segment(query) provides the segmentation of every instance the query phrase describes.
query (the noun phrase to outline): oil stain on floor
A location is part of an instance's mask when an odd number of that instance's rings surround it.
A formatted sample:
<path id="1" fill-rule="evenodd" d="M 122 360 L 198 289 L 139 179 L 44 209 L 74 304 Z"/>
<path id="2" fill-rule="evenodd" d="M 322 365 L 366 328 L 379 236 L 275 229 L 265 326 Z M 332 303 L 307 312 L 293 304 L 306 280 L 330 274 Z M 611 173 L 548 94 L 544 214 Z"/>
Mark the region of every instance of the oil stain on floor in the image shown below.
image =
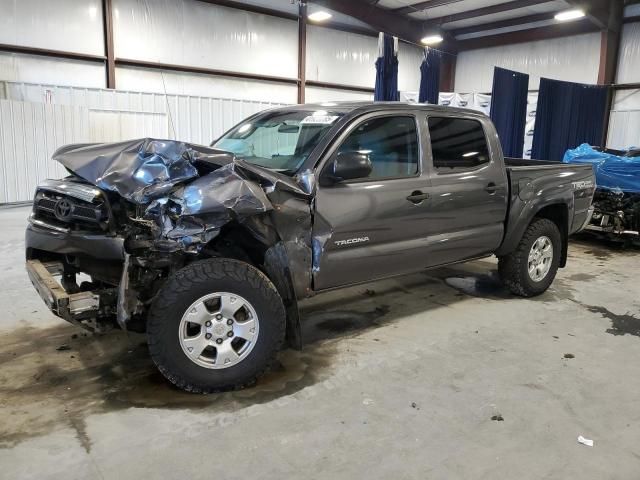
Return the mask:
<path id="1" fill-rule="evenodd" d="M 622 315 L 616 314 L 604 307 L 588 305 L 582 305 L 588 310 L 593 313 L 598 313 L 611 321 L 611 328 L 607 329 L 606 332 L 618 336 L 627 334 L 640 337 L 640 318 L 637 317 L 628 313 Z"/>
<path id="2" fill-rule="evenodd" d="M 116 331 L 100 336 L 77 336 L 77 327 L 62 325 L 46 329 L 22 328 L 0 337 L 0 414 L 3 426 L 0 432 L 0 448 L 10 447 L 28 438 L 44 434 L 61 425 L 73 428 L 80 443 L 89 452 L 92 443 L 86 432 L 85 419 L 88 415 L 133 407 L 173 409 L 212 409 L 229 412 L 250 405 L 264 403 L 295 392 L 322 379 L 329 371 L 334 350 L 329 346 L 324 346 L 321 354 L 313 348 L 301 352 L 290 350 L 282 352 L 276 365 L 250 389 L 208 396 L 189 394 L 172 387 L 155 368 L 149 356 L 143 336 Z M 67 345 L 69 350 L 57 350 L 60 345 Z"/>
<path id="3" fill-rule="evenodd" d="M 0 448 L 9 448 L 29 438 L 42 435 L 59 428 L 70 427 L 75 431 L 79 442 L 87 452 L 91 450 L 91 439 L 87 433 L 86 418 L 90 415 L 131 408 L 148 408 L 204 410 L 215 413 L 230 413 L 254 405 L 272 402 L 329 378 L 343 338 L 357 336 L 371 328 L 379 328 L 404 316 L 459 301 L 452 289 L 423 275 L 415 276 L 378 285 L 374 296 L 363 288 L 353 288 L 351 298 L 343 293 L 333 301 L 331 296 L 321 304 L 304 309 L 303 336 L 305 343 L 304 351 L 286 350 L 281 352 L 275 365 L 251 388 L 212 395 L 197 395 L 184 392 L 170 385 L 157 370 L 149 356 L 144 335 L 115 331 L 102 335 L 83 333 L 75 326 L 64 324 L 48 328 L 24 327 L 0 334 L 0 416 L 4 425 L 0 432 Z M 427 288 L 436 293 L 437 301 L 424 293 Z"/>

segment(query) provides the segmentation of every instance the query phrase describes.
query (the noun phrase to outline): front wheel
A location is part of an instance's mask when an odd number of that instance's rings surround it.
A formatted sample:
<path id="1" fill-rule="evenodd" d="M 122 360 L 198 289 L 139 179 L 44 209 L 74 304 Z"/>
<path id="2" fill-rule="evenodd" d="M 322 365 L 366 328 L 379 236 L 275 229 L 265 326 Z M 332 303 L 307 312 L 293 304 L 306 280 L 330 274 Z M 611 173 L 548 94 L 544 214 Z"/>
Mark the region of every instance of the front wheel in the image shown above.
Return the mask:
<path id="1" fill-rule="evenodd" d="M 244 387 L 254 382 L 271 365 L 284 339 L 286 318 L 282 301 L 272 282 L 260 271 L 247 263 L 229 259 L 210 259 L 192 263 L 171 276 L 157 294 L 150 309 L 147 327 L 148 342 L 151 357 L 162 374 L 179 388 L 196 393 L 206 393 Z"/>
<path id="2" fill-rule="evenodd" d="M 517 247 L 512 253 L 499 258 L 498 269 L 502 281 L 514 294 L 526 297 L 536 296 L 546 291 L 555 278 L 560 262 L 562 239 L 560 232 L 556 224 L 550 220 L 542 218 L 537 218 L 530 224 Z"/>

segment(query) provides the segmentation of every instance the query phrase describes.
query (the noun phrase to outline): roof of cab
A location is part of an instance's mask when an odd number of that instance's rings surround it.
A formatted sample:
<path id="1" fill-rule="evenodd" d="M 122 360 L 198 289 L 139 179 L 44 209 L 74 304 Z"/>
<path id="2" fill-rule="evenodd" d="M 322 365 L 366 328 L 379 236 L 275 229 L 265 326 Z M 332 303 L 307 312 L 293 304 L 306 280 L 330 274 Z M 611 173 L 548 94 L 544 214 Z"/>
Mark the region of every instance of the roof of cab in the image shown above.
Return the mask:
<path id="1" fill-rule="evenodd" d="M 388 102 L 362 101 L 337 101 L 335 102 L 309 103 L 294 105 L 283 107 L 276 107 L 277 110 L 328 110 L 346 113 L 350 113 L 356 110 L 360 112 L 367 111 L 374 111 L 382 109 L 406 109 L 408 108 L 439 112 L 455 112 L 467 115 L 471 113 L 486 116 L 483 112 L 471 109 L 420 103 L 402 102 L 392 101 Z"/>

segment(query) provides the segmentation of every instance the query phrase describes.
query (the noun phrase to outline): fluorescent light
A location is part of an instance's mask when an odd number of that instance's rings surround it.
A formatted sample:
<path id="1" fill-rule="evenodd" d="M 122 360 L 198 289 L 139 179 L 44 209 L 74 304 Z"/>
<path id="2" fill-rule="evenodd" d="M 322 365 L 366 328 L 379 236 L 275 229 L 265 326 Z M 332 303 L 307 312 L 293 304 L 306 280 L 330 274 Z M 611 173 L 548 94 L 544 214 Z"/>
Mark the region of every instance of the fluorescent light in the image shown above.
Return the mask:
<path id="1" fill-rule="evenodd" d="M 471 151 L 473 152 L 468 152 L 462 155 L 462 157 L 469 157 L 473 156 L 478 155 L 479 152 L 475 151 Z"/>
<path id="2" fill-rule="evenodd" d="M 331 14 L 325 11 L 319 10 L 321 11 L 316 11 L 308 15 L 308 19 L 315 22 L 322 22 L 327 20 L 331 18 L 332 16 Z"/>
<path id="3" fill-rule="evenodd" d="M 430 35 L 425 37 L 421 39 L 421 42 L 426 45 L 432 45 L 437 44 L 443 41 L 443 37 L 438 34 L 434 34 L 436 35 Z"/>
<path id="4" fill-rule="evenodd" d="M 555 19 L 559 21 L 568 21 L 577 19 L 581 18 L 585 16 L 585 12 L 580 9 L 574 9 L 576 10 L 571 10 L 560 12 L 555 15 Z"/>

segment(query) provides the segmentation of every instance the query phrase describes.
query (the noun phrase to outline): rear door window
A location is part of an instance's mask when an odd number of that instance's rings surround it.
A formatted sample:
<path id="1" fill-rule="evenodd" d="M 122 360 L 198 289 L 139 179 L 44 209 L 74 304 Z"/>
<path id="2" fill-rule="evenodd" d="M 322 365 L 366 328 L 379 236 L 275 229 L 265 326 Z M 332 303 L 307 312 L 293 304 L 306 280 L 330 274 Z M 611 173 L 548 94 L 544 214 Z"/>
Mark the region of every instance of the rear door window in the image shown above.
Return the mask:
<path id="1" fill-rule="evenodd" d="M 489 162 L 490 158 L 486 139 L 482 125 L 478 120 L 448 117 L 429 117 L 428 122 L 433 162 L 434 167 L 440 172 L 457 171 L 477 168 Z"/>

